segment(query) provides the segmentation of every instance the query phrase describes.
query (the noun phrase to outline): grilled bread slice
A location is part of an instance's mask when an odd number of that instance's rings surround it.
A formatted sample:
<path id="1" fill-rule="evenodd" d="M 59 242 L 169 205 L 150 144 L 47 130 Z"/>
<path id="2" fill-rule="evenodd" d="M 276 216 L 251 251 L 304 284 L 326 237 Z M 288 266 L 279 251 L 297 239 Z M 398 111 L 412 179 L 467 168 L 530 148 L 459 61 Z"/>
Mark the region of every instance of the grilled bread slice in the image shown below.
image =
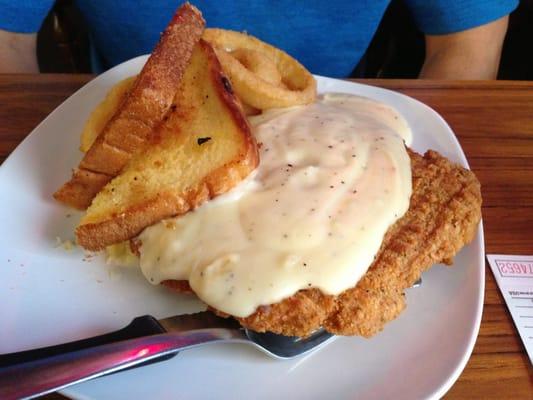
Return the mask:
<path id="1" fill-rule="evenodd" d="M 259 158 L 256 144 L 241 106 L 230 85 L 211 46 L 201 39 L 193 53 L 165 122 L 155 130 L 146 149 L 133 157 L 123 171 L 102 189 L 94 199 L 76 231 L 77 240 L 80 245 L 89 250 L 99 250 L 109 245 L 133 238 L 146 227 L 165 218 L 182 214 L 198 206 L 205 201 L 230 189 L 242 180 L 257 166 Z"/>
<path id="2" fill-rule="evenodd" d="M 113 116 L 129 93 L 138 75 L 135 75 L 124 79 L 111 88 L 104 99 L 94 108 L 85 124 L 84 128 L 81 135 L 80 146 L 80 150 L 85 153 L 89 150 L 96 139 Z"/>
<path id="3" fill-rule="evenodd" d="M 74 172 L 71 180 L 63 185 L 54 195 L 57 200 L 78 209 L 86 209 L 102 187 L 121 171 L 133 155 L 144 148 L 151 133 L 168 112 L 181 79 L 187 66 L 194 47 L 200 38 L 204 29 L 205 22 L 200 13 L 196 8 L 187 3 L 178 9 L 134 84 L 131 90 L 114 115 L 107 123 Z"/>

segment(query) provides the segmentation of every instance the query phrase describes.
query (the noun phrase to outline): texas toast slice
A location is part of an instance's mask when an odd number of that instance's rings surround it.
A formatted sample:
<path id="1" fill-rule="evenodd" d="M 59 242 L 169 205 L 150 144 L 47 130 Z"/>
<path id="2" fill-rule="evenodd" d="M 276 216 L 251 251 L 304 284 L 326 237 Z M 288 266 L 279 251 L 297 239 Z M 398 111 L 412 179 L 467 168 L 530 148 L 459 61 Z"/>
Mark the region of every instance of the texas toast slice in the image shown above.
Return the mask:
<path id="1" fill-rule="evenodd" d="M 64 184 L 54 195 L 57 200 L 78 209 L 86 209 L 102 187 L 120 172 L 134 154 L 144 148 L 151 133 L 168 112 L 181 79 L 190 59 L 194 47 L 201 37 L 205 24 L 200 12 L 190 4 L 186 3 L 178 9 L 127 96 L 114 115 L 105 126 L 80 163 L 78 168 L 73 173 L 71 180 Z"/>
<path id="2" fill-rule="evenodd" d="M 259 160 L 257 146 L 239 101 L 234 94 L 229 81 L 225 76 L 213 49 L 207 42 L 200 40 L 194 50 L 188 66 L 184 74 L 169 113 L 162 124 L 152 134 L 144 151 L 133 156 L 122 172 L 103 188 L 96 196 L 76 231 L 77 240 L 80 245 L 89 250 L 99 250 L 109 245 L 133 238 L 146 227 L 165 218 L 182 214 L 198 206 L 205 201 L 229 190 L 255 169 Z"/>

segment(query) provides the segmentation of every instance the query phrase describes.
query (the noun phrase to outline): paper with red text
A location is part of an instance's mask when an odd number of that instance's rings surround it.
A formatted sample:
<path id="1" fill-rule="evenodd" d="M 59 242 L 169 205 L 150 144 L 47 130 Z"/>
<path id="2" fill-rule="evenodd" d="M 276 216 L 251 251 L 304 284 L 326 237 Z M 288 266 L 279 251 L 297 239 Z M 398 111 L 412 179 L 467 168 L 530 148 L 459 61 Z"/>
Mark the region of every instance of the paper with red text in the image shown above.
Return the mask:
<path id="1" fill-rule="evenodd" d="M 532 364 L 533 364 L 533 256 L 503 255 L 494 255 L 486 255 L 491 268 L 511 314 L 518 331 L 521 337 Z"/>

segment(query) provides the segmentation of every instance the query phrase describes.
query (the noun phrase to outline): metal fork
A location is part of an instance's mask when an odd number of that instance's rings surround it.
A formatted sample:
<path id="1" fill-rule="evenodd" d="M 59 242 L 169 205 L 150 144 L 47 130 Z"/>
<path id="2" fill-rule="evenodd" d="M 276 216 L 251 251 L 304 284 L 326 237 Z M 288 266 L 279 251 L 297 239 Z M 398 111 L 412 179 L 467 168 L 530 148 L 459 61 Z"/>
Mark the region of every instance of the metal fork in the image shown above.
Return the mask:
<path id="1" fill-rule="evenodd" d="M 4 355 L 0 355 L 0 399 L 31 398 L 55 391 L 77 383 L 147 363 L 170 358 L 181 350 L 189 349 L 208 343 L 224 343 L 233 342 L 250 344 L 275 359 L 289 359 L 315 351 L 335 339 L 333 335 L 320 328 L 305 338 L 283 336 L 271 333 L 259 333 L 243 328 L 232 318 L 220 318 L 209 312 L 176 316 L 157 321 L 151 315 L 134 319 L 130 325 L 118 331 L 97 337 L 45 348 Z M 417 287 L 421 285 L 421 278 L 412 286 Z"/>
<path id="2" fill-rule="evenodd" d="M 55 391 L 77 383 L 136 366 L 165 357 L 168 358 L 182 350 L 193 348 L 208 343 L 234 342 L 250 344 L 272 357 L 279 359 L 289 359 L 314 351 L 333 340 L 334 336 L 321 329 L 305 338 L 290 337 L 268 333 L 259 333 L 241 328 L 235 320 L 219 318 L 213 315 L 206 317 L 205 312 L 189 316 L 177 316 L 158 321 L 166 333 L 162 333 L 115 342 L 68 352 L 60 352 L 61 348 L 72 344 L 61 345 L 52 347 L 57 355 L 36 359 L 27 353 L 40 353 L 42 349 L 0 356 L 0 361 L 4 365 L 12 359 L 33 359 L 33 360 L 6 366 L 0 370 L 0 399 L 31 398 Z M 209 325 L 217 327 L 182 331 L 191 325 L 191 321 L 184 322 L 188 317 L 199 322 L 209 319 Z M 150 316 L 136 318 L 130 325 L 148 322 Z M 149 322 L 154 323 L 155 319 Z"/>

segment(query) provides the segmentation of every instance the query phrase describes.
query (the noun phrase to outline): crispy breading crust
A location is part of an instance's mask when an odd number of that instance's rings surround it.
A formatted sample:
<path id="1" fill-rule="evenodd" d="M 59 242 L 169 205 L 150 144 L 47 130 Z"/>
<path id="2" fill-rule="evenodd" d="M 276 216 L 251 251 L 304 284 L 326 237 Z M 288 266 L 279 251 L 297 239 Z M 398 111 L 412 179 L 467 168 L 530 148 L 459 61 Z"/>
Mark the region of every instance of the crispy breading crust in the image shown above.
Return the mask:
<path id="1" fill-rule="evenodd" d="M 412 171 L 413 191 L 408 212 L 388 230 L 375 260 L 367 272 L 354 288 L 349 289 L 337 296 L 324 295 L 317 289 L 305 289 L 278 303 L 259 307 L 251 316 L 237 319 L 243 326 L 259 332 L 269 331 L 290 336 L 305 336 L 321 326 L 330 332 L 340 335 L 356 335 L 369 337 L 382 330 L 385 324 L 398 316 L 405 307 L 404 290 L 412 285 L 433 264 L 442 262 L 450 264 L 453 257 L 464 245 L 472 240 L 481 217 L 481 201 L 480 184 L 472 172 L 452 163 L 434 151 L 427 151 L 423 157 L 409 150 Z M 178 291 L 191 291 L 185 281 L 163 281 L 164 285 Z"/>
<path id="2" fill-rule="evenodd" d="M 104 128 L 80 163 L 78 169 L 74 171 L 71 180 L 64 184 L 54 195 L 55 199 L 75 208 L 86 209 L 94 197 L 113 177 L 117 175 L 135 153 L 143 149 L 146 145 L 149 137 L 155 126 L 160 123 L 170 107 L 195 45 L 200 39 L 205 26 L 205 22 L 199 10 L 187 2 L 178 9 L 162 35 L 160 40 L 140 73 L 128 95 L 124 100 L 117 111 Z"/>

